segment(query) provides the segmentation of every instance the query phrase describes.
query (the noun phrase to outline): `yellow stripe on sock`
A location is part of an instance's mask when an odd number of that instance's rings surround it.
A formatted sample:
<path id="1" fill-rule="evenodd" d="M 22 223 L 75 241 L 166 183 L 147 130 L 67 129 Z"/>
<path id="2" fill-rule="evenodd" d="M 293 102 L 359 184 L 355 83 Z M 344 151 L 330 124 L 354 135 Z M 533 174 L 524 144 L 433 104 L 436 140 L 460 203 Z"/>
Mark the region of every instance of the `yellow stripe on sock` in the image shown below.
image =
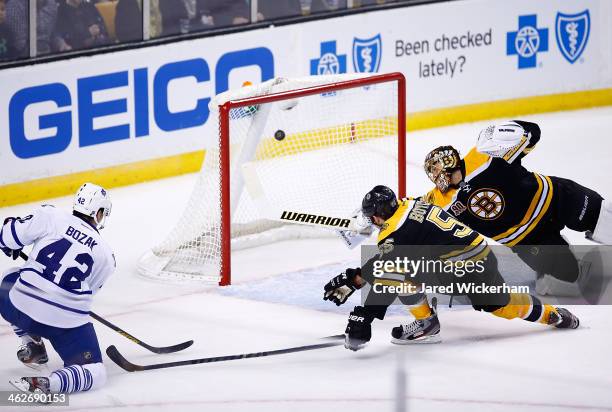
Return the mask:
<path id="1" fill-rule="evenodd" d="M 493 315 L 503 318 L 508 319 L 520 318 L 522 319 L 526 317 L 530 313 L 532 302 L 528 294 L 520 293 L 510 293 L 510 301 L 507 305 L 492 312 Z"/>
<path id="2" fill-rule="evenodd" d="M 422 302 L 409 308 L 410 313 L 418 320 L 424 319 L 430 317 L 432 313 L 432 311 L 426 298 L 422 300 Z"/>

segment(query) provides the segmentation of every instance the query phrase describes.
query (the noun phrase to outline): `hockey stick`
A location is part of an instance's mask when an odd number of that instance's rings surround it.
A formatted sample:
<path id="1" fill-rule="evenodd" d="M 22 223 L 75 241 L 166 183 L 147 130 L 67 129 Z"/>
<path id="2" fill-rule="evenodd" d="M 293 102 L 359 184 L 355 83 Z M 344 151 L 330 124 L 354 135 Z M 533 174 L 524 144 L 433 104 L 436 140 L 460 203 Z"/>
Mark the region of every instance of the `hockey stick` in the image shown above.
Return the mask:
<path id="1" fill-rule="evenodd" d="M 94 312 L 90 312 L 90 316 L 94 319 L 106 326 L 115 331 L 126 338 L 152 352 L 158 354 L 164 354 L 177 352 L 185 349 L 191 346 L 195 342 L 192 340 L 186 341 L 175 345 L 163 347 L 155 347 L 143 342 L 120 328 L 101 317 Z"/>
<path id="2" fill-rule="evenodd" d="M 345 343 L 336 341 L 332 342 L 308 345 L 269 351 L 249 353 L 187 360 L 147 365 L 140 365 L 134 364 L 124 358 L 113 344 L 106 349 L 106 353 L 110 359 L 123 369 L 129 372 L 141 371 L 168 368 L 206 363 L 221 362 L 242 359 L 280 355 L 313 350 L 342 345 Z"/>
<path id="3" fill-rule="evenodd" d="M 191 346 L 195 342 L 191 340 L 175 345 L 163 347 L 157 347 L 146 344 L 137 338 L 93 312 L 89 312 L 90 316 L 94 319 L 118 333 L 126 338 L 152 352 L 159 354 L 164 354 L 176 352 L 183 350 Z M 22 251 L 19 251 L 19 256 L 26 261 L 30 258 Z"/>

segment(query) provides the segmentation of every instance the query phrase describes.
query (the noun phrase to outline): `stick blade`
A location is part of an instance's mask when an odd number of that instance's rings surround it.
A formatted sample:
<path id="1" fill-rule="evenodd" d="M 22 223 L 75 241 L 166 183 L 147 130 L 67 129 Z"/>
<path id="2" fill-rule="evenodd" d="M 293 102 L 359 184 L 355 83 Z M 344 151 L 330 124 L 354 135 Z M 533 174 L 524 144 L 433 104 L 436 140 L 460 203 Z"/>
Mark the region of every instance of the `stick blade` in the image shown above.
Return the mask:
<path id="1" fill-rule="evenodd" d="M 194 341 L 190 340 L 176 345 L 165 347 L 154 347 L 147 345 L 146 344 L 145 348 L 157 354 L 165 354 L 177 352 L 185 349 L 193 345 Z"/>
<path id="2" fill-rule="evenodd" d="M 125 370 L 129 372 L 139 371 L 146 370 L 142 366 L 134 364 L 125 359 L 113 344 L 106 349 L 106 353 L 109 358 L 120 367 Z"/>
<path id="3" fill-rule="evenodd" d="M 335 335 L 327 336 L 320 339 L 324 340 L 344 340 L 345 338 L 345 334 L 337 334 L 339 335 Z"/>

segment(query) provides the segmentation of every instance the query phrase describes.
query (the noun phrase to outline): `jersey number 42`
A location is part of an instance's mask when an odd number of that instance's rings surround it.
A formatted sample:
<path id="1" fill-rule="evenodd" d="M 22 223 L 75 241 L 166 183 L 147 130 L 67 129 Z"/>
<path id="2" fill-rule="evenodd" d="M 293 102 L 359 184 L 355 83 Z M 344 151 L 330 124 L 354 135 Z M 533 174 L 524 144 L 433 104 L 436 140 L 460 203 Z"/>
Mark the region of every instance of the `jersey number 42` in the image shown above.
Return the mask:
<path id="1" fill-rule="evenodd" d="M 75 256 L 75 262 L 81 265 L 81 268 L 76 266 L 68 267 L 62 272 L 58 282 L 55 280 L 62 266 L 60 262 L 64 257 L 72 246 L 72 242 L 67 239 L 62 238 L 42 248 L 35 260 L 45 267 L 42 273 L 45 278 L 57 284 L 62 288 L 66 290 L 73 291 L 81 289 L 81 282 L 91 275 L 94 261 L 91 255 L 87 253 L 81 253 Z M 81 270 L 84 265 L 85 270 Z"/>

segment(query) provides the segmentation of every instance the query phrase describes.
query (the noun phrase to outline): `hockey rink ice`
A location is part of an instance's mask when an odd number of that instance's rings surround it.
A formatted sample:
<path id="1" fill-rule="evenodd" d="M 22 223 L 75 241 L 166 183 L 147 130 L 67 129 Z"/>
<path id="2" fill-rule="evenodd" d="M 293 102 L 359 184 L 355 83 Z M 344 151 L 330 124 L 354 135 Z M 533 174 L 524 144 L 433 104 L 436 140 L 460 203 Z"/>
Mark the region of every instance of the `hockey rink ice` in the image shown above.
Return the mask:
<path id="1" fill-rule="evenodd" d="M 389 343 L 391 327 L 413 321 L 407 311 L 395 307 L 384 321 L 374 321 L 372 341 L 360 352 L 350 352 L 341 346 L 294 354 L 131 373 L 127 373 L 104 356 L 109 378 L 106 386 L 95 392 L 71 395 L 69 407 L 53 407 L 47 409 L 69 411 L 395 411 L 403 401 L 408 411 L 612 411 L 612 306 L 575 306 L 570 309 L 580 318 L 581 326 L 578 330 L 558 330 L 517 320 L 509 321 L 465 307 L 439 308 L 443 343 L 434 345 L 398 346 Z M 359 265 L 359 250 L 350 251 L 336 238 L 289 241 L 236 252 L 230 288 L 211 285 L 179 285 L 147 280 L 136 274 L 136 262 L 144 251 L 162 240 L 178 220 L 190 196 L 197 175 L 189 175 L 110 190 L 114 209 L 102 233 L 116 253 L 118 268 L 94 301 L 94 311 L 151 345 L 162 346 L 193 339 L 194 346 L 174 354 L 156 356 L 94 321 L 103 352 L 112 343 L 133 363 L 143 364 L 271 350 L 317 343 L 321 337 L 343 333 L 349 311 L 360 301 L 358 292 L 341 308 L 322 300 L 323 284 L 346 267 Z M 599 192 L 606 198 L 611 197 L 610 166 L 612 155 L 612 107 L 519 117 L 539 124 L 542 130 L 541 142 L 522 162 L 529 170 L 572 179 Z M 454 144 L 464 155 L 474 145 L 479 131 L 490 121 L 408 133 L 408 194 L 421 195 L 431 186 L 421 166 L 426 153 L 437 145 Z M 15 355 L 19 342 L 3 319 L 0 323 L 0 391 L 10 390 L 8 378 L 32 375 L 32 371 L 19 363 Z M 0 217 L 27 215 L 36 203 L 0 209 Z M 60 359 L 48 344 L 50 370 L 61 367 Z M 71 206 L 72 196 L 47 201 L 68 210 Z M 581 233 L 563 232 L 575 244 L 588 244 Z M 3 272 L 14 262 L 4 257 L 0 263 Z M 1 411 L 26 409 L 1 407 Z"/>

